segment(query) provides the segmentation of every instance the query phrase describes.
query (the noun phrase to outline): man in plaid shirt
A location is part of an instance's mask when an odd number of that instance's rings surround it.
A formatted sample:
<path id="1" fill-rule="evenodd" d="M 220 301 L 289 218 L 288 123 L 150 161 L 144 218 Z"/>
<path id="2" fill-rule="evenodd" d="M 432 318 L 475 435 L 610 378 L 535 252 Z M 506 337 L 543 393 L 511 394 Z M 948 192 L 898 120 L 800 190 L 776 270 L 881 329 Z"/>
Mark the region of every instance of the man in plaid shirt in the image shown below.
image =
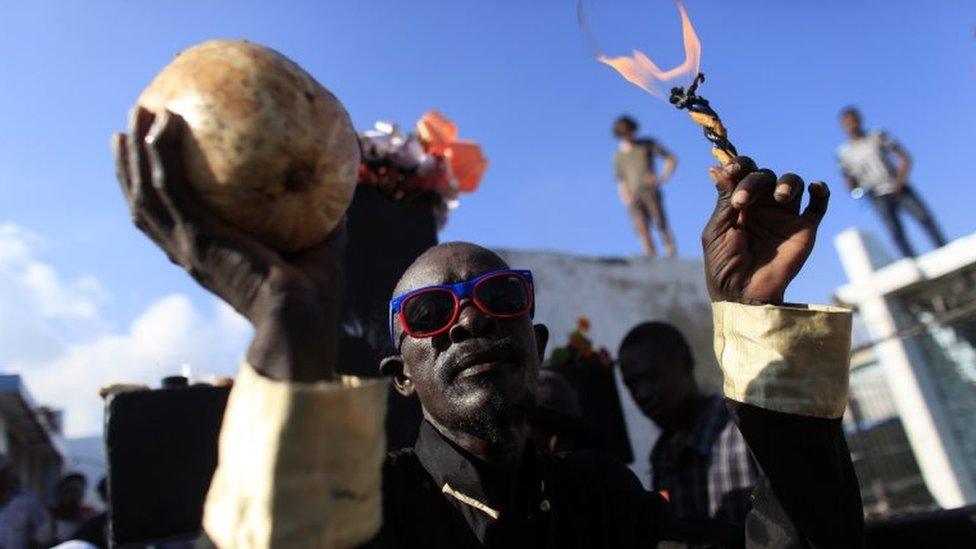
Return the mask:
<path id="1" fill-rule="evenodd" d="M 625 337 L 620 347 L 619 355 L 624 381 L 640 409 L 661 428 L 662 432 L 651 453 L 653 488 L 667 497 L 677 517 L 684 519 L 713 519 L 736 524 L 743 524 L 750 505 L 750 495 L 757 480 L 757 469 L 742 436 L 730 417 L 722 398 L 718 395 L 701 396 L 693 375 L 694 360 L 689 345 L 679 331 L 669 324 L 661 322 L 647 322 L 634 327 Z"/>

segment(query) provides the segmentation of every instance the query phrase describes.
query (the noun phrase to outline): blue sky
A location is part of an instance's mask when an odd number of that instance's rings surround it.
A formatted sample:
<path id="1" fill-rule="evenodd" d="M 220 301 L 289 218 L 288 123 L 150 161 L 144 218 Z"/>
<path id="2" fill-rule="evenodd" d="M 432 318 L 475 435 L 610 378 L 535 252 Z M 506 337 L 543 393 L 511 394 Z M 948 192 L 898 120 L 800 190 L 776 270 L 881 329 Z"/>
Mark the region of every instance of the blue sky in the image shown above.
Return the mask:
<path id="1" fill-rule="evenodd" d="M 627 83 L 594 59 L 576 24 L 574 0 L 527 2 L 422 1 L 290 2 L 0 2 L 0 222 L 23 228 L 36 237 L 30 260 L 46 265 L 66 283 L 97 280 L 97 330 L 122 331 L 163 296 L 178 293 L 204 311 L 211 300 L 131 226 L 113 175 L 108 136 L 124 127 L 127 110 L 151 77 L 183 47 L 214 37 L 246 38 L 275 47 L 300 63 L 343 100 L 358 128 L 380 118 L 411 124 L 428 108 L 437 108 L 458 122 L 462 136 L 479 140 L 493 161 L 478 193 L 464 197 L 441 238 L 470 240 L 494 246 L 551 249 L 597 255 L 631 255 L 640 250 L 615 191 L 609 162 L 615 145 L 608 130 L 614 117 L 626 111 L 679 156 L 679 167 L 665 194 L 681 255 L 700 257 L 698 234 L 715 200 L 705 169 L 712 162 L 699 128 L 668 106 Z M 950 238 L 973 232 L 973 178 L 968 168 L 976 122 L 976 4 L 969 2 L 782 2 L 690 0 L 685 4 L 703 42 L 704 93 L 721 113 L 738 148 L 770 168 L 827 180 L 836 191 L 817 249 L 787 297 L 797 301 L 825 301 L 845 279 L 831 241 L 839 231 L 854 224 L 877 232 L 880 228 L 870 208 L 845 197 L 834 165 L 833 150 L 842 138 L 835 114 L 847 103 L 862 106 L 868 126 L 885 128 L 904 143 L 916 160 L 912 180 L 934 208 Z M 676 9 L 669 0 L 611 1 L 590 0 L 590 15 L 608 53 L 621 54 L 636 46 L 667 67 L 681 61 L 680 27 Z"/>

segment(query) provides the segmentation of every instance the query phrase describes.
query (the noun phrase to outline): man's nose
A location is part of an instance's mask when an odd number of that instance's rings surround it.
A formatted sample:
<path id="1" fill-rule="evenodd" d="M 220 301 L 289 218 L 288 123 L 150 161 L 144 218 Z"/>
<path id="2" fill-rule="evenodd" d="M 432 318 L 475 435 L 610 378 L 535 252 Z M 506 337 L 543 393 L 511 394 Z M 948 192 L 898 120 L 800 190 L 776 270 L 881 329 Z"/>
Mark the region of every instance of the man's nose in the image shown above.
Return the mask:
<path id="1" fill-rule="evenodd" d="M 468 299 L 461 302 L 461 310 L 456 324 L 450 329 L 449 334 L 452 343 L 457 343 L 472 337 L 478 337 L 492 334 L 498 330 L 498 319 L 484 313 L 479 309 Z"/>

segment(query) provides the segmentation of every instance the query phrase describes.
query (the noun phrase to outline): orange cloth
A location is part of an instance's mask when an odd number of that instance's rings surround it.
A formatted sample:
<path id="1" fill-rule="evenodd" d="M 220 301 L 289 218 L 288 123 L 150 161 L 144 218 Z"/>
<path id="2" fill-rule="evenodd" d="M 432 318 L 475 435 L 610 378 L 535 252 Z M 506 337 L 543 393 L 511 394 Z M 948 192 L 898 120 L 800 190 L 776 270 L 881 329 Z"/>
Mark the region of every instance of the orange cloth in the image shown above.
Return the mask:
<path id="1" fill-rule="evenodd" d="M 480 145 L 475 141 L 457 139 L 458 132 L 456 124 L 438 112 L 431 110 L 424 114 L 417 124 L 417 131 L 429 153 L 443 156 L 448 160 L 452 173 L 458 184 L 458 190 L 462 192 L 472 192 L 477 189 L 481 178 L 489 164 L 489 160 L 484 154 Z"/>
<path id="2" fill-rule="evenodd" d="M 484 156 L 480 145 L 474 141 L 456 141 L 444 147 L 443 153 L 450 163 L 452 172 L 458 182 L 458 189 L 463 192 L 474 192 L 477 188 L 481 178 L 488 166 L 489 162 L 488 158 Z"/>
<path id="3" fill-rule="evenodd" d="M 422 141 L 431 146 L 444 146 L 456 140 L 458 132 L 457 125 L 440 113 L 434 110 L 430 110 L 421 117 L 417 124 L 417 131 Z"/>

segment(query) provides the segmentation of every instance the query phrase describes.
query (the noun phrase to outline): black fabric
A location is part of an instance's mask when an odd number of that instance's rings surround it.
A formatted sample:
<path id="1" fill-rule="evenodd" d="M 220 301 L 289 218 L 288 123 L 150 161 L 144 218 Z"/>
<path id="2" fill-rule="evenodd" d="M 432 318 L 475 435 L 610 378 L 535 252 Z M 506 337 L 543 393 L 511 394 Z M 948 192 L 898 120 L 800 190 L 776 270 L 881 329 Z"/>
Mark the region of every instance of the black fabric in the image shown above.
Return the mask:
<path id="1" fill-rule="evenodd" d="M 753 509 L 747 519 L 747 539 L 761 547 L 798 547 L 833 548 L 862 547 L 864 542 L 864 519 L 859 487 L 842 428 L 840 419 L 815 418 L 771 411 L 726 399 L 727 406 L 769 484 L 760 483 L 753 501 Z M 785 520 L 788 515 L 792 525 Z"/>
<path id="2" fill-rule="evenodd" d="M 124 392 L 114 395 L 106 404 L 106 447 L 111 507 L 111 538 L 113 544 L 142 543 L 183 536 L 195 536 L 200 529 L 205 497 L 217 464 L 217 441 L 230 387 L 199 386 L 182 388 Z"/>
<path id="3" fill-rule="evenodd" d="M 662 497 L 644 490 L 629 469 L 613 459 L 590 451 L 557 456 L 539 453 L 527 455 L 515 477 L 492 472 L 424 423 L 416 447 L 389 454 L 383 469 L 384 524 L 379 535 L 367 546 L 388 548 L 423 547 L 651 547 L 663 540 L 678 540 L 668 547 L 739 547 L 743 543 L 741 530 L 711 521 L 674 521 Z M 859 489 L 839 421 L 779 413 L 727 400 L 730 415 L 739 427 L 764 474 L 756 490 L 745 533 L 746 545 L 752 547 L 863 547 L 864 524 Z M 497 521 L 442 492 L 444 482 L 501 512 Z"/>
<path id="4" fill-rule="evenodd" d="M 447 441 L 425 421 L 416 448 L 392 453 L 384 465 L 384 527 L 371 547 L 561 547 L 652 547 L 670 528 L 664 501 L 657 495 L 644 491 L 636 477 L 623 465 L 598 453 L 581 452 L 565 456 L 552 456 L 531 450 L 519 470 L 513 497 L 505 503 L 504 475 L 497 474 Z M 501 515 L 497 521 L 443 493 L 442 488 L 445 480 L 455 489 L 498 506 Z"/>
<path id="5" fill-rule="evenodd" d="M 939 510 L 894 517 L 868 524 L 866 546 L 871 549 L 886 549 L 932 547 L 972 547 L 976 541 L 976 504 L 965 507 L 948 510 Z"/>
<path id="6" fill-rule="evenodd" d="M 345 292 L 341 316 L 343 334 L 347 337 L 344 343 L 357 347 L 362 346 L 355 339 L 365 343 L 372 352 L 356 351 L 365 359 L 354 363 L 344 363 L 341 373 L 369 377 L 379 377 L 378 359 L 392 354 L 388 324 L 388 303 L 395 285 L 408 266 L 424 251 L 437 243 L 437 230 L 433 207 L 435 198 L 422 196 L 409 200 L 392 200 L 375 187 L 358 184 L 354 199 L 347 213 L 348 242 L 344 259 Z M 390 449 L 407 447 L 414 443 L 422 416 L 419 399 L 401 397 L 391 386 L 386 421 L 387 444 Z"/>
<path id="7" fill-rule="evenodd" d="M 388 304 L 395 285 L 405 270 L 424 251 L 437 244 L 437 230 L 431 201 L 422 199 L 394 201 L 369 185 L 358 185 L 354 199 L 347 212 L 347 229 L 348 241 L 344 258 L 345 289 L 342 316 L 343 330 L 346 334 L 363 338 L 382 357 L 393 353 L 388 326 Z"/>
<path id="8" fill-rule="evenodd" d="M 579 357 L 565 363 L 556 364 L 551 363 L 546 366 L 564 377 L 576 391 L 579 401 L 581 414 L 590 424 L 599 426 L 600 440 L 590 436 L 591 448 L 603 451 L 624 463 L 632 463 L 633 453 L 623 414 L 620 398 L 612 369 L 603 367 L 593 358 L 585 358 Z"/>
<path id="9" fill-rule="evenodd" d="M 496 521 L 482 510 L 462 502 L 452 497 L 446 497 L 452 507 L 458 510 L 475 536 L 482 544 L 504 540 L 509 541 L 513 532 L 533 532 L 539 534 L 547 532 L 551 524 L 548 512 L 541 510 L 549 495 L 534 451 L 528 448 L 520 467 L 513 471 L 501 471 L 475 459 L 443 437 L 427 421 L 421 425 L 418 441 L 413 450 L 423 468 L 434 479 L 434 486 L 443 489 L 447 484 L 454 490 L 473 498 L 502 513 L 505 517 L 505 521 Z"/>
<path id="10" fill-rule="evenodd" d="M 633 473 L 621 463 L 601 453 L 584 451 L 555 456 L 529 449 L 514 478 L 492 470 L 446 440 L 429 424 L 424 422 L 415 448 L 390 453 L 383 469 L 384 524 L 380 534 L 366 546 L 388 548 L 427 547 L 474 548 L 478 547 L 599 548 L 655 547 L 662 540 L 670 547 L 742 547 L 741 531 L 729 525 L 708 521 L 673 521 L 666 503 L 658 494 L 645 491 Z M 497 519 L 442 492 L 445 481 L 455 490 L 484 503 L 501 514 Z"/>

